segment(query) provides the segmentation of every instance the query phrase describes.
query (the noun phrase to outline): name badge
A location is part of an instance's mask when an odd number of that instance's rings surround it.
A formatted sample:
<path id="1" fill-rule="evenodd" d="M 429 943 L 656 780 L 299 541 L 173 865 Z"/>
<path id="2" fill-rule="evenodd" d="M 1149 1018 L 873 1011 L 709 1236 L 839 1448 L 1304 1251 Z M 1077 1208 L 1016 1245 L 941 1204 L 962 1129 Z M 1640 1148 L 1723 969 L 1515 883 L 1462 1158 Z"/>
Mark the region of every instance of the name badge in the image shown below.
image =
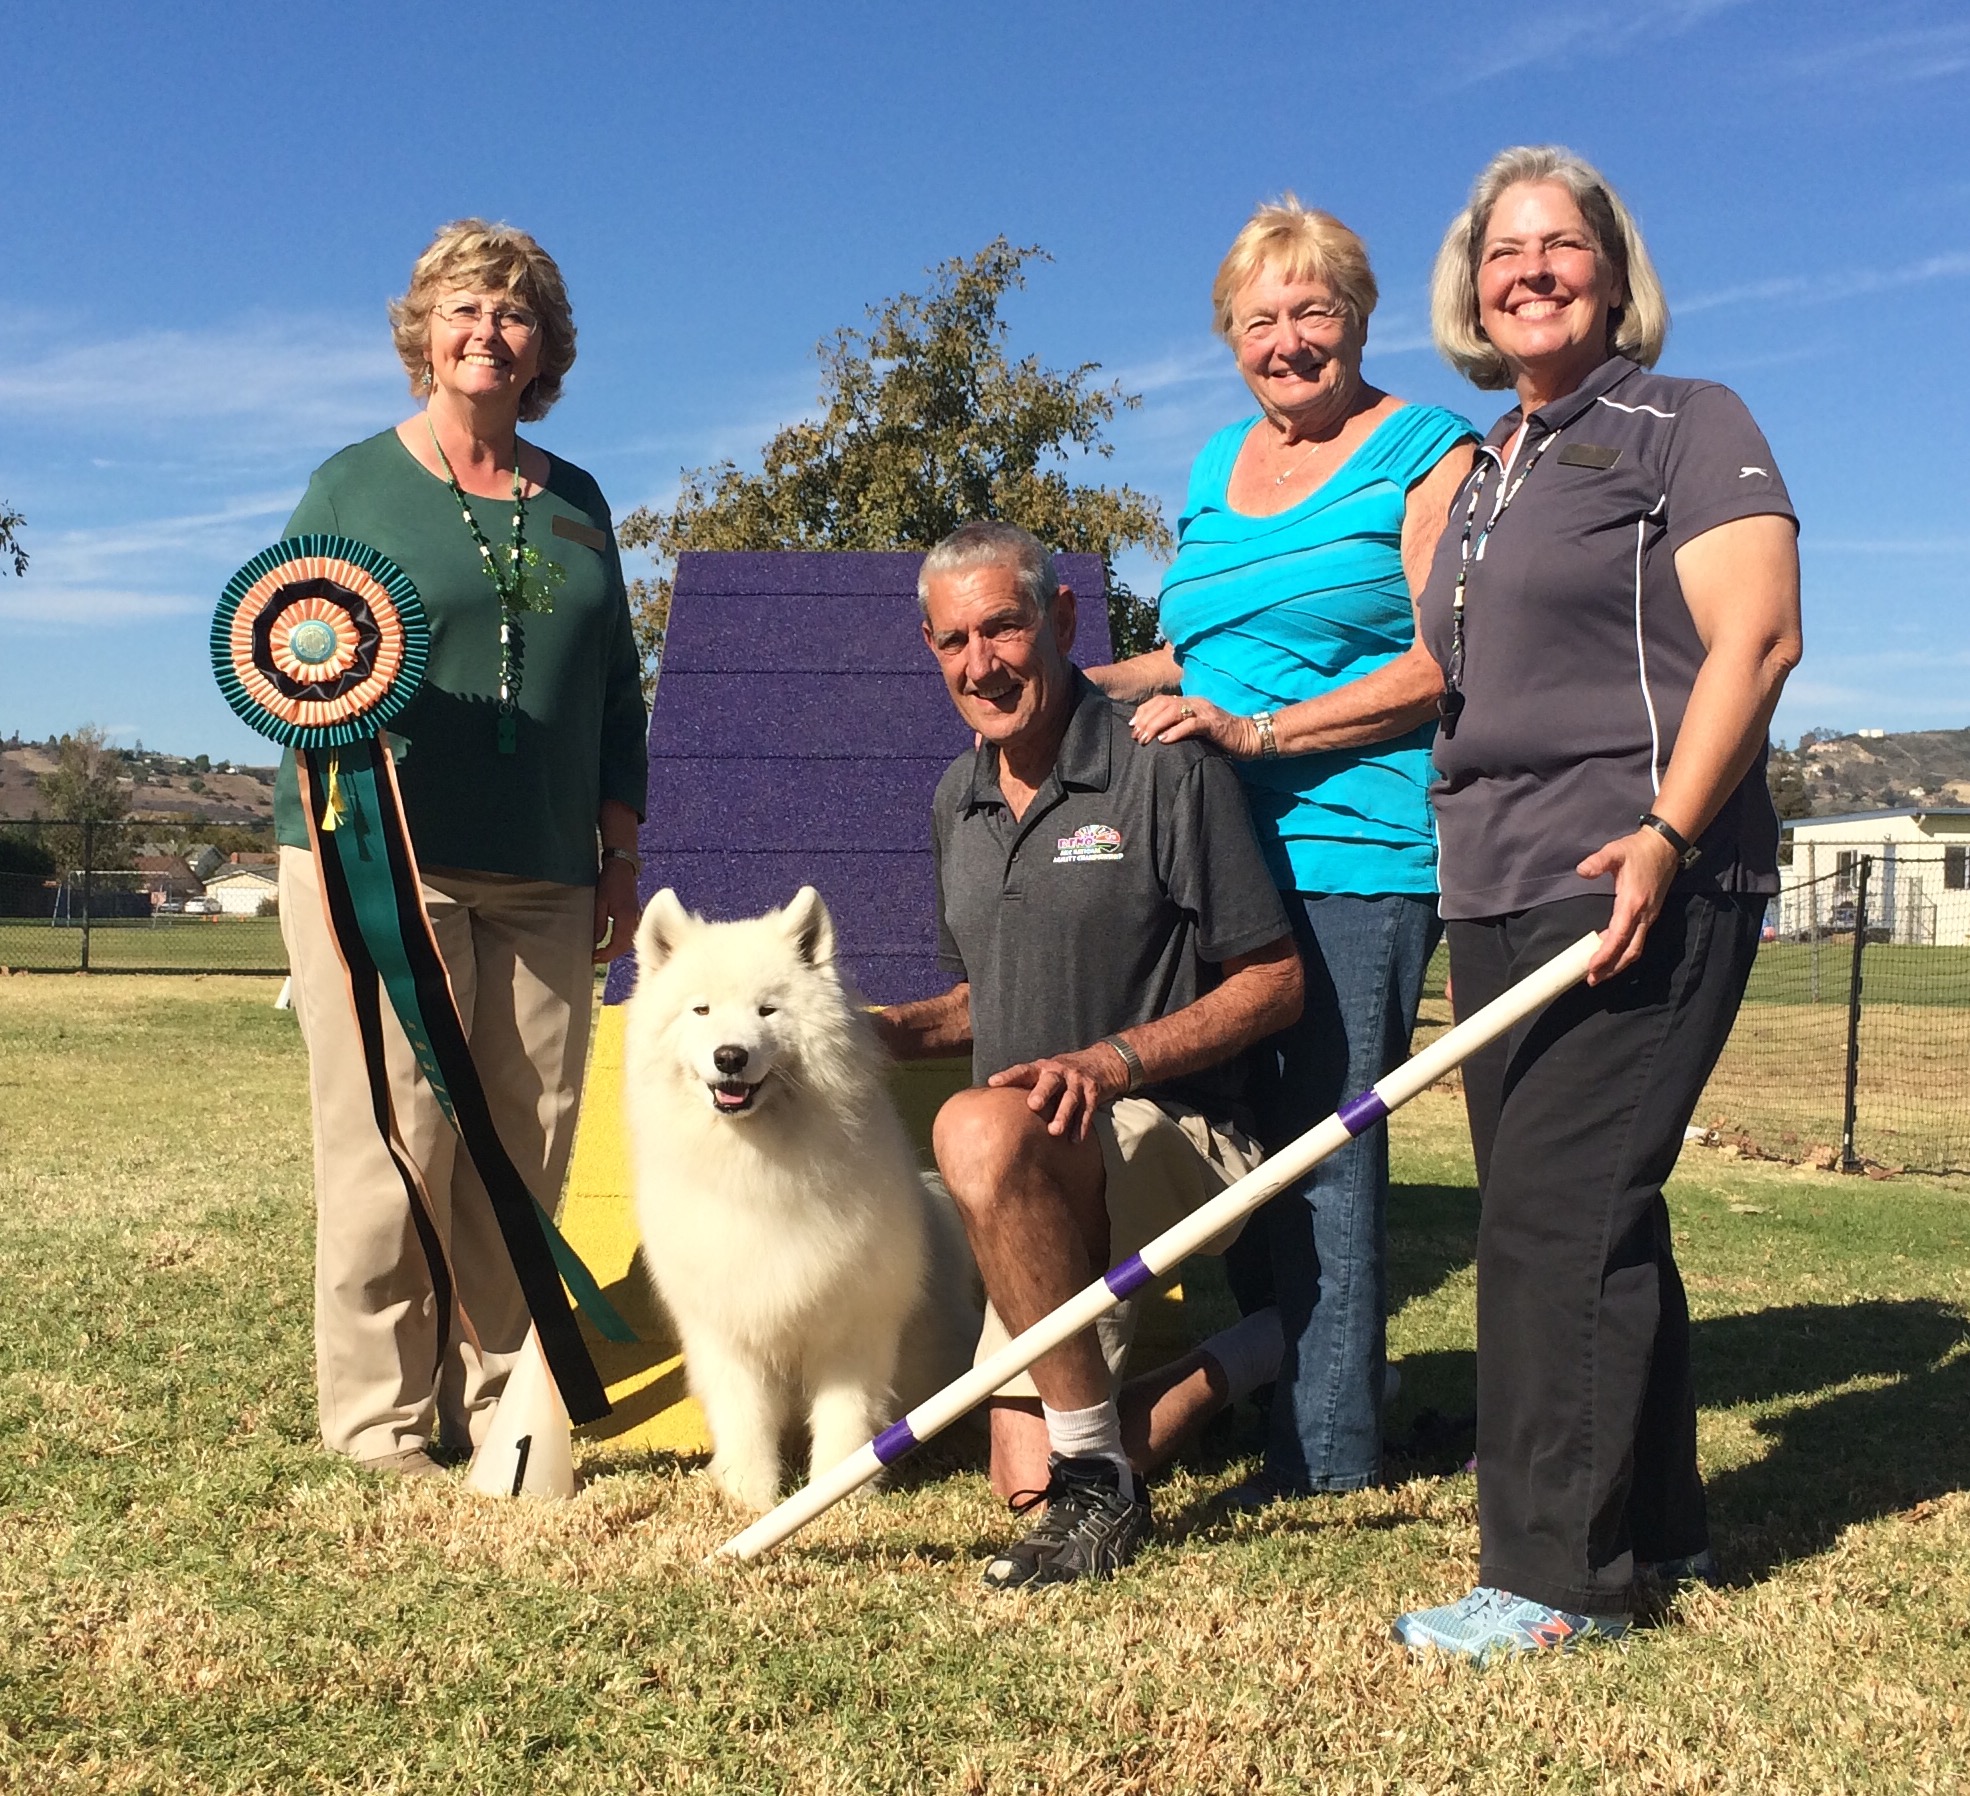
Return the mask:
<path id="1" fill-rule="evenodd" d="M 1617 449 L 1583 442 L 1564 445 L 1557 458 L 1561 465 L 1580 466 L 1598 470 L 1609 470 L 1618 462 L 1621 452 Z"/>
<path id="2" fill-rule="evenodd" d="M 608 541 L 606 533 L 592 526 L 561 514 L 554 514 L 551 529 L 553 535 L 573 541 L 598 552 L 606 552 Z"/>

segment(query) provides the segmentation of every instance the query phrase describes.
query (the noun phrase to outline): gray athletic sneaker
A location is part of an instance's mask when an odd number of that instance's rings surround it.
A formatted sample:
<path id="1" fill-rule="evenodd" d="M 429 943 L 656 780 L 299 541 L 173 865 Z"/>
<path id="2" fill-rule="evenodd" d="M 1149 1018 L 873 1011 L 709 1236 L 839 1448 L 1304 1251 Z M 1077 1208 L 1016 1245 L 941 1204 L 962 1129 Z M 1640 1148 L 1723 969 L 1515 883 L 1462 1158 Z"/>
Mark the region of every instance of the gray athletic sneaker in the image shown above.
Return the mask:
<path id="1" fill-rule="evenodd" d="M 1152 1532 L 1151 1511 L 1146 1490 L 1138 1477 L 1134 1497 L 1123 1496 L 1117 1466 L 1102 1457 L 1050 1458 L 1045 1514 L 1027 1536 L 990 1561 L 982 1574 L 984 1583 L 994 1590 L 1057 1584 L 1085 1577 L 1106 1578 L 1130 1562 Z"/>

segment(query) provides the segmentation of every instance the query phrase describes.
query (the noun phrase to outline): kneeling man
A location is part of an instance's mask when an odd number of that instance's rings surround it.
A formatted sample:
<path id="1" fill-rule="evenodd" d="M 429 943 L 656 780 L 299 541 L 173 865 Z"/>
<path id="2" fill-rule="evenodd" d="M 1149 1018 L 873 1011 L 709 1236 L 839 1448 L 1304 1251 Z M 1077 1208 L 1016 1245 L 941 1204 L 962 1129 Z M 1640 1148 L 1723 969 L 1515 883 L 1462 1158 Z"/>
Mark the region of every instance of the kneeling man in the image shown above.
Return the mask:
<path id="1" fill-rule="evenodd" d="M 944 774 L 933 807 L 942 966 L 959 981 L 948 994 L 880 1013 L 882 1035 L 899 1058 L 971 1050 L 977 1083 L 944 1106 L 933 1130 L 937 1165 L 962 1215 L 990 1300 L 981 1360 L 1259 1162 L 1245 1103 L 1242 1051 L 1297 1018 L 1301 1001 L 1301 966 L 1232 767 L 1200 744 L 1137 745 L 1120 711 L 1070 663 L 1076 604 L 1038 540 L 1008 524 L 964 525 L 927 556 L 918 582 L 924 633 L 960 715 L 980 741 Z M 986 1582 L 999 1588 L 1108 1574 L 1132 1558 L 1149 1531 L 1149 1502 L 1125 1454 L 1115 1397 L 1134 1303 L 1053 1351 L 995 1399 L 992 1417 L 994 1484 L 1003 1493 L 1044 1480 L 1045 1515 L 1035 1530 L 987 1565 Z"/>

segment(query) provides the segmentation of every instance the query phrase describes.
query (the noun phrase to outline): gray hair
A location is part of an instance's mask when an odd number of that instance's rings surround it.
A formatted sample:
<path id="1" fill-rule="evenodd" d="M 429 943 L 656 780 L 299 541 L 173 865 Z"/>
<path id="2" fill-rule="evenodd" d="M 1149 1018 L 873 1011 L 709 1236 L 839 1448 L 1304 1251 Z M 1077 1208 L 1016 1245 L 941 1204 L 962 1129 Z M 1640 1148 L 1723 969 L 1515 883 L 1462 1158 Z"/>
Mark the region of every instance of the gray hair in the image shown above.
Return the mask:
<path id="1" fill-rule="evenodd" d="M 934 577 L 964 572 L 983 565 L 1010 565 L 1022 592 L 1044 617 L 1049 614 L 1060 585 L 1051 554 L 1032 533 L 1006 521 L 990 519 L 969 521 L 947 535 L 930 550 L 921 565 L 917 585 L 920 611 L 927 619 L 930 582 Z"/>
<path id="2" fill-rule="evenodd" d="M 1481 389 L 1502 389 L 1513 385 L 1511 370 L 1483 332 L 1479 319 L 1476 273 L 1489 218 L 1500 197 L 1512 186 L 1549 182 L 1565 188 L 1574 199 L 1624 300 L 1610 311 L 1610 348 L 1644 366 L 1653 366 L 1661 353 L 1670 325 L 1669 308 L 1636 222 L 1610 185 L 1592 165 L 1562 146 L 1513 146 L 1495 156 L 1474 182 L 1468 205 L 1451 223 L 1437 255 L 1431 286 L 1431 323 L 1436 346 L 1446 360 Z"/>

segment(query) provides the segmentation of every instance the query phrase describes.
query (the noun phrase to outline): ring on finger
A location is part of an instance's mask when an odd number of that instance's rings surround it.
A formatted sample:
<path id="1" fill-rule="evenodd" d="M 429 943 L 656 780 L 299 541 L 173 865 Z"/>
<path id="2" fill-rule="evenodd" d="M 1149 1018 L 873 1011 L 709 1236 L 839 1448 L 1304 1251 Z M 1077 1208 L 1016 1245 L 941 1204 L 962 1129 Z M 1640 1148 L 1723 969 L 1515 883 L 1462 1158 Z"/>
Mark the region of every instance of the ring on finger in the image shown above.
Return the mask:
<path id="1" fill-rule="evenodd" d="M 1188 704 L 1180 706 L 1179 715 L 1180 719 L 1192 719 L 1196 715 L 1194 707 Z"/>

